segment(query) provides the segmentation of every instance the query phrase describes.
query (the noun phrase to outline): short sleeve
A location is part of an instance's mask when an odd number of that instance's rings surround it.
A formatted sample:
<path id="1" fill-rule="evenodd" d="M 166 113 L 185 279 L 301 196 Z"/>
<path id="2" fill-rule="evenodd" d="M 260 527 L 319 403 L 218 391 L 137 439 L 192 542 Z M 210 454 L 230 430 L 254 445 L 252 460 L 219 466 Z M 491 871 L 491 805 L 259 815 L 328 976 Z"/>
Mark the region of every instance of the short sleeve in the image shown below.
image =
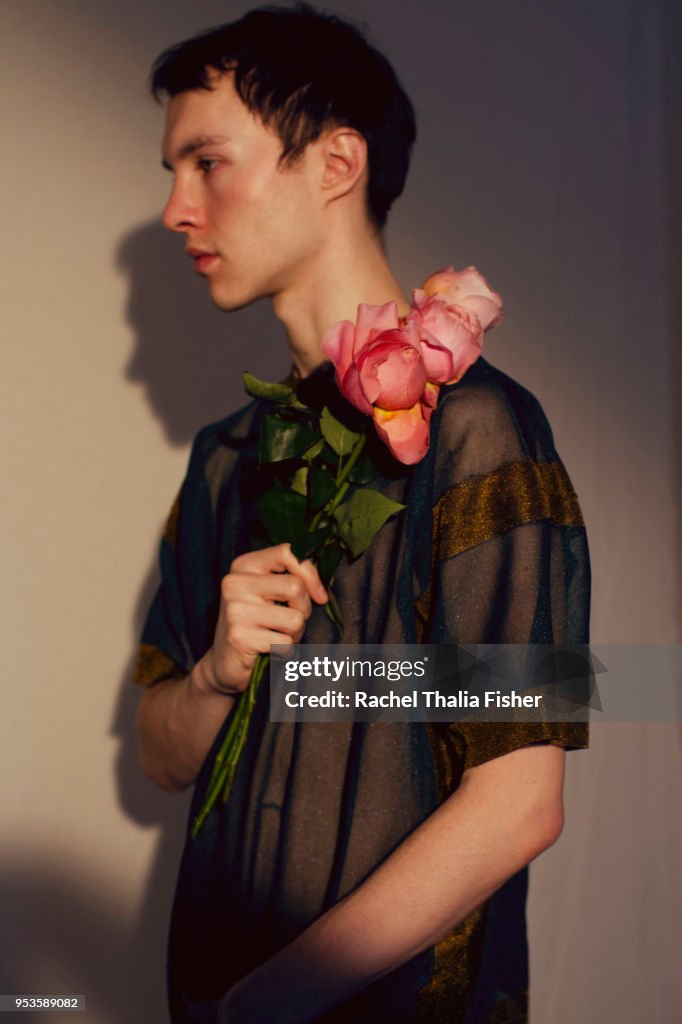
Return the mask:
<path id="1" fill-rule="evenodd" d="M 166 521 L 159 547 L 160 581 L 148 611 L 141 635 L 132 680 L 141 686 L 150 686 L 166 678 L 180 678 L 191 670 L 197 656 L 192 619 L 197 589 L 211 562 L 210 547 L 213 535 L 213 517 L 209 492 L 203 466 L 204 430 L 195 437 L 186 474 Z"/>
<path id="2" fill-rule="evenodd" d="M 550 429 L 537 399 L 498 371 L 477 376 L 458 391 L 456 385 L 446 396 L 437 427 L 434 480 L 435 498 L 432 515 L 432 561 L 430 586 L 417 603 L 423 640 L 433 643 L 472 644 L 584 644 L 588 642 L 590 575 L 586 533 L 578 501 L 565 467 L 555 451 Z M 571 750 L 589 745 L 586 720 L 559 722 L 449 723 L 444 739 L 459 772 L 520 747 L 535 743 L 553 743 Z"/>

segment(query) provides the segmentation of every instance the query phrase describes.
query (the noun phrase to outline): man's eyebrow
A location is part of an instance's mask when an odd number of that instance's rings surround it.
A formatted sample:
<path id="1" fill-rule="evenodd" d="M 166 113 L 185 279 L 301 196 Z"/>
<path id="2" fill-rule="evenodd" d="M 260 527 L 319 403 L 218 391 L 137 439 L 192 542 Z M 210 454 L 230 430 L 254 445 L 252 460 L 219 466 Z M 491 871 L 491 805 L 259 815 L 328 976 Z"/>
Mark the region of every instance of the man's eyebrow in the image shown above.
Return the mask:
<path id="1" fill-rule="evenodd" d="M 182 159 L 190 155 L 195 151 L 205 145 L 220 145 L 231 140 L 227 136 L 217 135 L 200 135 L 186 141 L 180 148 L 177 155 L 178 160 Z M 163 168 L 172 172 L 172 166 L 166 159 L 162 159 L 161 163 Z"/>

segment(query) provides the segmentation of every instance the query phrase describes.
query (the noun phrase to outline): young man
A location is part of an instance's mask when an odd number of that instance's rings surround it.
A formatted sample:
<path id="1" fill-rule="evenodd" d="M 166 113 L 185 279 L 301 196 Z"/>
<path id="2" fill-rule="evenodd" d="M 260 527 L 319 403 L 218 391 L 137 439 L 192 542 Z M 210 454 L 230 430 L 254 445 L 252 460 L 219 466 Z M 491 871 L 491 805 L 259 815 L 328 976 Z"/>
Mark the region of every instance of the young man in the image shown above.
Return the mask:
<path id="1" fill-rule="evenodd" d="M 268 721 L 266 686 L 262 688 L 228 803 L 212 812 L 197 839 L 186 842 L 174 904 L 169 949 L 169 988 L 172 1022 L 440 1021 L 487 1024 L 527 1020 L 527 974 L 524 917 L 526 865 L 561 833 L 564 748 L 587 745 L 585 726 L 558 723 L 477 725 L 281 724 Z M 387 61 L 345 22 L 302 6 L 262 9 L 164 52 L 154 66 L 152 90 L 168 99 L 162 161 L 174 176 L 163 224 L 184 237 L 186 250 L 218 308 L 230 311 L 267 295 L 286 331 L 295 376 L 319 391 L 334 386 L 320 342 L 332 324 L 355 319 L 358 304 L 395 302 L 401 316 L 411 307 L 386 258 L 381 231 L 391 204 L 402 190 L 415 133 L 412 108 Z M 372 483 L 408 508 L 384 526 L 366 553 L 339 570 L 333 586 L 345 617 L 344 642 L 586 643 L 589 571 L 581 516 L 540 407 L 528 393 L 480 358 L 460 382 L 441 390 L 428 454 L 419 464 Z M 288 545 L 252 550 L 250 534 L 258 495 L 257 440 L 265 403 L 258 401 L 200 432 L 161 546 L 162 579 L 143 634 L 135 680 L 145 685 L 138 716 L 142 768 L 169 792 L 195 784 L 192 817 L 203 801 L 215 751 L 258 654 L 281 642 L 333 643 L 334 629 L 322 610 L 327 594 L 313 564 L 296 560 Z"/>

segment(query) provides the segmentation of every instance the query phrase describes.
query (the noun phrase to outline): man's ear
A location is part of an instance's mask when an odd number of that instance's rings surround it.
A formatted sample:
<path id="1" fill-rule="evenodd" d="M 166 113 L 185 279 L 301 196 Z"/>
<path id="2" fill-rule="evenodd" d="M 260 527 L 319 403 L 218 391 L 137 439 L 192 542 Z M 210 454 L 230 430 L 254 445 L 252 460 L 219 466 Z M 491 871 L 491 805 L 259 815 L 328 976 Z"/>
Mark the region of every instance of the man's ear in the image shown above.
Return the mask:
<path id="1" fill-rule="evenodd" d="M 325 198 L 329 201 L 340 197 L 350 192 L 361 178 L 367 166 L 367 144 L 361 133 L 349 126 L 338 126 L 324 135 L 321 141 L 320 152 L 323 166 L 321 184 Z"/>

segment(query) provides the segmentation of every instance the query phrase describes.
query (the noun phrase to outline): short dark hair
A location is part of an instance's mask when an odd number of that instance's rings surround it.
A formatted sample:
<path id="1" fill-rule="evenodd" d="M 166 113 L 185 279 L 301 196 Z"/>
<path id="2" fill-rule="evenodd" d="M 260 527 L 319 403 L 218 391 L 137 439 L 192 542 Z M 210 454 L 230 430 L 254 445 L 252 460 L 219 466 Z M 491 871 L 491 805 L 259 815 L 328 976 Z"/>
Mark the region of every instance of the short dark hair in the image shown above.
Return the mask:
<path id="1" fill-rule="evenodd" d="M 149 78 L 150 91 L 157 101 L 194 88 L 211 88 L 209 70 L 235 71 L 234 87 L 247 108 L 278 133 L 284 147 L 279 162 L 291 165 L 301 156 L 307 145 L 331 125 L 346 125 L 359 131 L 366 140 L 368 151 L 367 211 L 370 221 L 380 233 L 392 204 L 403 190 L 416 133 L 414 109 L 388 60 L 366 40 L 359 28 L 337 16 L 319 12 L 306 2 L 287 7 L 265 6 L 250 11 L 240 19 L 216 27 L 166 49 L 154 62 Z"/>

